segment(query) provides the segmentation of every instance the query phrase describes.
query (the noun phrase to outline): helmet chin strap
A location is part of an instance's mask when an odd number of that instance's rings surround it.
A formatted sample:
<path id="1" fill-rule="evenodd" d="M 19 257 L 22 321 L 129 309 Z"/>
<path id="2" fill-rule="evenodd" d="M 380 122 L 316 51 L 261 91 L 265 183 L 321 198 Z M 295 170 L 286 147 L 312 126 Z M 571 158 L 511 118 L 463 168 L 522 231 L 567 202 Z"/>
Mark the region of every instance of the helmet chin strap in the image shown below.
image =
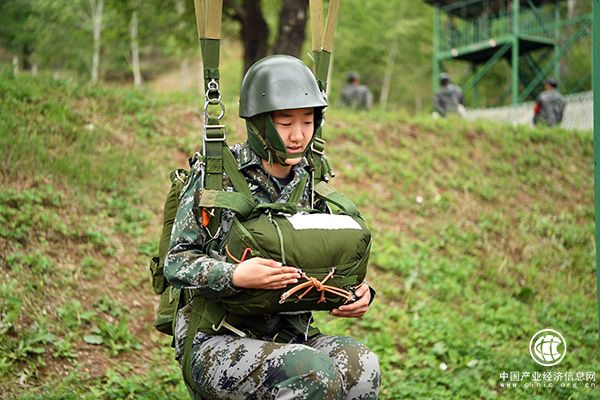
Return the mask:
<path id="1" fill-rule="evenodd" d="M 285 144 L 276 129 L 270 114 L 265 113 L 250 118 L 246 120 L 248 139 L 251 148 L 257 155 L 271 164 L 275 162 L 285 166 L 290 165 L 285 162 L 288 159 L 302 158 L 310 148 L 312 142 L 312 138 L 302 153 L 289 153 Z"/>

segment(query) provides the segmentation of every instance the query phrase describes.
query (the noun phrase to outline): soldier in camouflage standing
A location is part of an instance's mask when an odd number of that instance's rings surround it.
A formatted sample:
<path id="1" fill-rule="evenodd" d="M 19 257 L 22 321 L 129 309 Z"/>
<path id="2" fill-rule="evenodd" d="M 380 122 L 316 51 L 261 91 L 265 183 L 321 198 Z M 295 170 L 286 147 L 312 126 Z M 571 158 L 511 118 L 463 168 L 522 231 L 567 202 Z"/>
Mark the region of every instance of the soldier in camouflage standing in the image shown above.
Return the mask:
<path id="1" fill-rule="evenodd" d="M 264 314 L 229 322 L 220 329 L 201 329 L 196 335 L 192 346 L 191 369 L 192 382 L 186 382 L 197 399 L 336 399 L 377 399 L 380 380 L 380 371 L 377 356 L 363 344 L 351 337 L 326 336 L 313 326 L 310 311 L 290 314 Z M 256 202 L 286 202 L 294 188 L 310 171 L 305 155 L 316 129 L 321 124 L 323 108 L 327 105 L 312 73 L 299 59 L 278 55 L 260 60 L 249 69 L 242 84 L 239 115 L 247 122 L 248 141 L 231 149 Z M 198 213 L 195 195 L 202 186 L 203 163 L 197 162 L 193 167 L 189 182 L 182 192 L 180 205 L 174 222 L 169 251 L 165 261 L 165 276 L 174 287 L 196 289 L 201 294 L 177 312 L 174 335 L 177 358 L 182 362 L 186 334 L 194 302 L 238 293 L 242 289 L 281 289 L 298 282 L 300 275 L 297 269 L 272 260 L 256 257 L 234 264 L 219 260 L 218 254 L 207 254 L 207 242 L 224 239 L 230 229 L 233 216 L 232 210 L 223 210 L 217 238 L 210 238 L 202 226 L 202 218 Z M 355 291 L 356 301 L 331 311 L 332 316 L 358 318 L 365 314 L 375 293 L 363 282 Z M 308 184 L 299 200 L 299 207 L 311 207 L 310 190 Z M 313 206 L 326 213 L 326 202 L 317 200 Z M 273 134 L 284 144 L 285 152 L 276 149 Z M 231 181 L 224 174 L 224 189 L 233 191 Z M 203 318 L 211 318 L 206 308 L 200 310 Z"/>
<path id="2" fill-rule="evenodd" d="M 372 106 L 372 95 L 368 86 L 360 83 L 360 75 L 356 72 L 349 72 L 347 80 L 347 84 L 342 88 L 341 97 L 341 101 L 343 106 L 364 110 L 370 110 Z"/>
<path id="3" fill-rule="evenodd" d="M 439 78 L 441 87 L 434 97 L 434 109 L 440 116 L 445 117 L 451 114 L 457 114 L 462 115 L 464 112 L 464 100 L 462 90 L 460 87 L 452 83 L 447 73 L 441 73 Z"/>
<path id="4" fill-rule="evenodd" d="M 564 97 L 556 89 L 558 85 L 556 80 L 552 78 L 547 78 L 544 83 L 544 91 L 538 95 L 535 101 L 533 125 L 544 124 L 550 127 L 556 126 L 561 123 L 566 105 Z"/>

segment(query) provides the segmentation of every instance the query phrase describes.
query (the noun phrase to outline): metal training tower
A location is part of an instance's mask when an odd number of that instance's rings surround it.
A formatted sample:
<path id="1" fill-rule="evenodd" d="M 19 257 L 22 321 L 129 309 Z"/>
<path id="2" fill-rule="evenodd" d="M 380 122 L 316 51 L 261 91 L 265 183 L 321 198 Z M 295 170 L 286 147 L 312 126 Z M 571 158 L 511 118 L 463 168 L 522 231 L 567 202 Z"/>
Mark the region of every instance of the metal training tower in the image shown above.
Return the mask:
<path id="1" fill-rule="evenodd" d="M 424 0 L 434 7 L 433 76 L 433 88 L 435 93 L 439 88 L 439 74 L 443 69 L 444 61 L 458 60 L 470 63 L 470 72 L 460 83 L 466 96 L 470 92 L 473 108 L 478 106 L 478 84 L 490 71 L 494 65 L 503 59 L 507 61 L 511 69 L 509 91 L 500 98 L 510 97 L 510 103 L 514 105 L 531 99 L 542 90 L 544 78 L 551 76 L 560 81 L 560 61 L 572 46 L 583 37 L 591 34 L 592 14 L 586 14 L 568 18 L 561 17 L 562 0 Z M 575 92 L 591 82 L 591 69 L 590 74 L 583 76 L 570 91 Z"/>

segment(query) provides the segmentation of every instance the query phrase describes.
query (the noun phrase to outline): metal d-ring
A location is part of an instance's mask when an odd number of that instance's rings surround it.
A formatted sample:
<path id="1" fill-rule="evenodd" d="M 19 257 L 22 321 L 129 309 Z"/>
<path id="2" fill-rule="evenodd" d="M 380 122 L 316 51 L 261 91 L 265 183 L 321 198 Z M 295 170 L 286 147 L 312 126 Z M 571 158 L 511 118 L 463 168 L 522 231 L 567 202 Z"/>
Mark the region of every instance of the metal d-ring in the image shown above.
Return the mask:
<path id="1" fill-rule="evenodd" d="M 217 120 L 221 120 L 223 117 L 225 113 L 225 106 L 223 102 L 219 100 L 218 101 L 217 103 L 214 103 L 208 100 L 205 103 L 204 108 L 204 112 L 208 117 L 208 109 L 209 105 L 219 105 L 221 109 L 221 111 L 218 117 L 217 116 Z"/>
<path id="2" fill-rule="evenodd" d="M 213 78 L 212 80 L 208 82 L 207 87 L 209 92 L 216 91 L 220 90 L 219 89 L 219 85 L 217 81 Z"/>

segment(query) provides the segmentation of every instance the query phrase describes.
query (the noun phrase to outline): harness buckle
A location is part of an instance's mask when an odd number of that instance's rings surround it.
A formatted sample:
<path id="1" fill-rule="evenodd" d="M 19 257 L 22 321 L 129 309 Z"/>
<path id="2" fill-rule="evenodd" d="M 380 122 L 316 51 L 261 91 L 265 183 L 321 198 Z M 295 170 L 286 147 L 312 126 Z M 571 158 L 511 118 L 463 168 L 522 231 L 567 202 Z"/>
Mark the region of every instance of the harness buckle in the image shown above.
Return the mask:
<path id="1" fill-rule="evenodd" d="M 326 141 L 320 138 L 316 137 L 315 137 L 312 144 L 311 145 L 311 149 L 315 154 L 323 156 L 322 155 L 324 154 L 324 150 Z"/>
<path id="2" fill-rule="evenodd" d="M 217 332 L 222 328 L 223 328 L 227 329 L 241 337 L 247 337 L 247 334 L 241 330 L 238 329 L 233 326 L 226 321 L 226 314 L 221 320 L 218 325 L 212 324 L 212 329 L 216 332 Z"/>
<path id="3" fill-rule="evenodd" d="M 225 129 L 225 125 L 206 125 L 206 130 L 205 131 L 204 138 L 203 138 L 205 142 L 223 142 L 226 140 Z M 212 134 L 209 138 L 208 131 L 209 130 L 217 130 L 219 134 L 217 135 L 212 136 Z"/>

